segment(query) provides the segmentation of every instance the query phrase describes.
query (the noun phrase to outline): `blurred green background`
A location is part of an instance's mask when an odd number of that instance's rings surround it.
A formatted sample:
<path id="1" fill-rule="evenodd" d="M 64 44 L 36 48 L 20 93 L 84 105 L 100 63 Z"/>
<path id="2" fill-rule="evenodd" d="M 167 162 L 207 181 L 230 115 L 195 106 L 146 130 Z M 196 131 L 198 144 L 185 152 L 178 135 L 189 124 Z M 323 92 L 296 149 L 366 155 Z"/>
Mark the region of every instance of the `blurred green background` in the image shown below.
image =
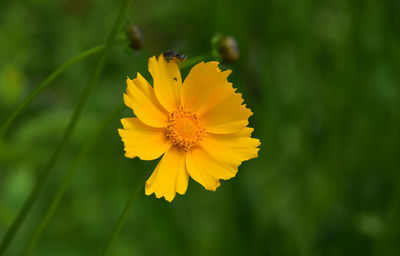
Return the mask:
<path id="1" fill-rule="evenodd" d="M 147 58 L 169 49 L 176 49 L 191 57 L 209 52 L 211 38 L 217 33 L 235 36 L 239 44 L 242 55 L 237 63 L 222 68 L 234 70 L 229 80 L 244 94 L 245 101 L 255 114 L 250 121 L 255 130 L 254 136 L 262 140 L 259 158 L 244 163 L 234 179 L 224 182 L 216 192 L 205 191 L 197 182 L 190 181 L 186 195 L 176 197 L 172 203 L 140 193 L 113 250 L 114 255 L 400 255 L 400 137 L 400 2 L 393 0 L 345 0 L 171 1 L 142 0 L 133 2 L 126 23 L 135 23 L 141 28 L 145 39 L 145 49 L 139 53 L 129 54 L 120 46 L 114 46 L 105 70 L 71 139 L 58 161 L 43 192 L 9 250 L 10 256 L 19 253 L 39 221 L 62 177 L 98 125 L 122 100 L 126 76 L 134 77 L 138 71 L 148 79 Z M 121 1 L 68 0 L 2 0 L 0 12 L 0 122 L 41 81 L 60 64 L 82 51 L 105 41 L 118 12 Z M 123 158 L 123 146 L 117 133 L 120 123 L 114 120 L 77 171 L 61 205 L 36 247 L 33 255 L 98 255 L 113 227 L 140 174 L 148 170 L 138 169 L 136 160 Z M 47 160 L 55 148 L 97 60 L 97 55 L 73 66 L 40 95 L 16 121 L 5 140 L 0 143 L 0 237 L 2 237 L 28 196 Z M 132 116 L 127 107 L 121 117 Z"/>

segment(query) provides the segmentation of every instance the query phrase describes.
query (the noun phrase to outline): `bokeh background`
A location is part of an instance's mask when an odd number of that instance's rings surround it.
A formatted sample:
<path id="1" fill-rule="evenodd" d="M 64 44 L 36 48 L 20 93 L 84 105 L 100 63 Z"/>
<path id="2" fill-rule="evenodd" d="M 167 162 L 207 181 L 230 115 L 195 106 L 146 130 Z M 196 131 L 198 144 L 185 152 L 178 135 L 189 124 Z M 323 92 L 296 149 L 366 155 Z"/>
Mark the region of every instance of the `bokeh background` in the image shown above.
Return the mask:
<path id="1" fill-rule="evenodd" d="M 126 76 L 140 72 L 148 79 L 147 58 L 169 49 L 181 51 L 190 57 L 209 52 L 211 38 L 217 33 L 234 36 L 240 45 L 241 55 L 238 63 L 222 66 L 233 70 L 230 80 L 244 95 L 246 102 L 255 114 L 250 121 L 255 130 L 254 136 L 262 140 L 259 158 L 244 163 L 234 179 L 224 182 L 216 192 L 205 191 L 199 184 L 191 181 L 186 195 L 176 197 L 172 203 L 140 193 L 113 250 L 114 255 L 400 255 L 400 165 L 399 160 L 400 132 L 400 2 L 393 0 L 345 0 L 175 1 L 138 0 L 133 3 L 126 22 L 137 24 L 144 34 L 145 49 L 132 55 L 121 46 L 114 46 L 106 67 L 72 138 L 58 160 L 42 194 L 9 250 L 10 256 L 19 253 L 39 221 L 62 177 L 98 125 L 122 100 Z M 67 0 L 1 0 L 0 14 L 0 123 L 39 82 L 64 61 L 86 49 L 104 42 L 116 17 L 121 1 Z M 144 164 L 123 157 L 122 143 L 117 133 L 120 124 L 117 118 L 107 129 L 81 164 L 59 208 L 34 250 L 34 255 L 97 255 L 108 238 L 118 217 L 141 173 L 148 172 L 153 164 Z M 4 234 L 32 189 L 49 157 L 55 148 L 98 58 L 98 54 L 74 65 L 41 94 L 18 119 L 0 146 L 0 237 Z M 120 117 L 132 116 L 126 108 Z"/>

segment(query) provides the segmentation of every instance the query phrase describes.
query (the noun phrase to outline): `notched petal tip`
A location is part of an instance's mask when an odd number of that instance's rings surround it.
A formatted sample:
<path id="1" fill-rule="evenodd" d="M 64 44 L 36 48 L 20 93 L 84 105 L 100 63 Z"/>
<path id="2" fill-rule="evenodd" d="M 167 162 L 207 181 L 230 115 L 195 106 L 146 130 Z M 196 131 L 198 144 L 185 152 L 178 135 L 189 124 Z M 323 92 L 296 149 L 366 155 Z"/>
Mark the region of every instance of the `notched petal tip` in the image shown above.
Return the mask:
<path id="1" fill-rule="evenodd" d="M 175 197 L 177 192 L 181 193 L 186 191 L 188 183 L 188 173 L 186 172 L 185 161 L 185 156 L 183 150 L 173 147 L 166 152 L 151 175 L 146 182 L 145 191 L 146 195 L 150 195 L 155 193 L 156 198 L 164 197 L 167 201 L 171 202 Z"/>
<path id="2" fill-rule="evenodd" d="M 137 72 L 136 74 L 136 78 L 143 81 L 143 80 L 148 81 L 140 74 L 142 73 Z"/>
<path id="3" fill-rule="evenodd" d="M 167 196 L 165 195 L 157 196 L 157 198 L 161 198 L 164 197 L 164 199 L 170 203 L 172 202 L 175 197 L 176 194 L 172 194 L 174 195 Z"/>
<path id="4" fill-rule="evenodd" d="M 163 53 L 161 53 L 158 57 L 157 59 L 159 63 L 167 63 L 167 60 L 165 58 Z"/>
<path id="5" fill-rule="evenodd" d="M 216 185 L 214 186 L 212 186 L 204 185 L 200 183 L 206 190 L 214 192 L 218 189 L 216 188 L 219 188 L 221 184 L 220 181 L 221 180 L 218 180 Z"/>
<path id="6" fill-rule="evenodd" d="M 228 69 L 227 70 L 221 71 L 219 72 L 223 73 L 228 79 L 229 76 L 232 72 L 232 70 Z"/>
<path id="7" fill-rule="evenodd" d="M 137 156 L 130 153 L 129 154 L 129 149 L 128 151 L 125 145 L 126 140 L 123 137 L 124 129 L 117 129 L 119 135 L 120 135 L 122 143 L 123 141 L 124 146 L 123 151 L 124 149 L 124 155 L 126 158 L 130 158 L 132 159 L 136 157 Z M 123 125 L 123 119 L 120 120 Z"/>
<path id="8" fill-rule="evenodd" d="M 153 194 L 158 199 L 163 198 L 170 203 L 172 202 L 176 195 L 176 193 L 172 195 L 165 195 L 155 192 L 157 191 L 151 190 L 150 191 L 150 186 L 146 181 L 145 188 L 145 195 L 150 196 Z"/>
<path id="9" fill-rule="evenodd" d="M 245 129 L 246 129 L 248 134 L 249 134 L 250 137 L 253 132 L 254 132 L 254 128 L 250 127 L 246 127 Z"/>
<path id="10" fill-rule="evenodd" d="M 245 103 L 244 105 L 243 105 L 246 110 L 247 111 L 249 116 L 247 117 L 249 118 L 254 115 L 254 114 L 250 108 L 249 109 Z"/>
<path id="11" fill-rule="evenodd" d="M 124 156 L 127 158 L 133 159 L 138 156 L 130 154 L 124 149 L 125 153 Z"/>
<path id="12" fill-rule="evenodd" d="M 149 58 L 149 62 L 152 61 L 157 61 L 157 60 L 156 56 L 153 56 Z"/>

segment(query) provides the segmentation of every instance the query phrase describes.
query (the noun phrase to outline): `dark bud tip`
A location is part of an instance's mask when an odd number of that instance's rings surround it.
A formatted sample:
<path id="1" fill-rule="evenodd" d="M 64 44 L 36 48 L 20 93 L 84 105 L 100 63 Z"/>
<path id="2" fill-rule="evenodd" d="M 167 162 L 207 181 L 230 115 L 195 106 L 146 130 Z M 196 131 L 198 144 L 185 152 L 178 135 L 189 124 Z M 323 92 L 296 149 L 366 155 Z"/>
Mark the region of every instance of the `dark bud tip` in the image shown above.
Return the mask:
<path id="1" fill-rule="evenodd" d="M 128 26 L 127 27 L 127 34 L 130 41 L 130 47 L 135 50 L 139 50 L 143 48 L 143 36 L 141 30 L 135 25 L 130 25 Z"/>
<path id="2" fill-rule="evenodd" d="M 229 36 L 225 36 L 220 38 L 217 44 L 219 54 L 223 62 L 228 64 L 233 63 L 237 61 L 239 57 L 239 48 L 237 42 L 233 37 Z"/>

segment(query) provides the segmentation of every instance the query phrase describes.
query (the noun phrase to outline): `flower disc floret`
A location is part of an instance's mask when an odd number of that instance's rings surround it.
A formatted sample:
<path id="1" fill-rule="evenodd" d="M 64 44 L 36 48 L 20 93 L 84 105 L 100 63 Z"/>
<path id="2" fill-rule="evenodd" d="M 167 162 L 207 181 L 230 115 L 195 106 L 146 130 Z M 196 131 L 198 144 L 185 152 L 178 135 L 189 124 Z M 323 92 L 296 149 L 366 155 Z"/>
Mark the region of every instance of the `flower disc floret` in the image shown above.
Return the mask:
<path id="1" fill-rule="evenodd" d="M 171 113 L 168 120 L 167 130 L 166 134 L 171 143 L 181 148 L 186 151 L 188 151 L 197 145 L 205 133 L 206 130 L 204 125 L 200 122 L 196 114 L 188 111 L 184 111 L 183 107 L 181 107 L 176 111 Z"/>

